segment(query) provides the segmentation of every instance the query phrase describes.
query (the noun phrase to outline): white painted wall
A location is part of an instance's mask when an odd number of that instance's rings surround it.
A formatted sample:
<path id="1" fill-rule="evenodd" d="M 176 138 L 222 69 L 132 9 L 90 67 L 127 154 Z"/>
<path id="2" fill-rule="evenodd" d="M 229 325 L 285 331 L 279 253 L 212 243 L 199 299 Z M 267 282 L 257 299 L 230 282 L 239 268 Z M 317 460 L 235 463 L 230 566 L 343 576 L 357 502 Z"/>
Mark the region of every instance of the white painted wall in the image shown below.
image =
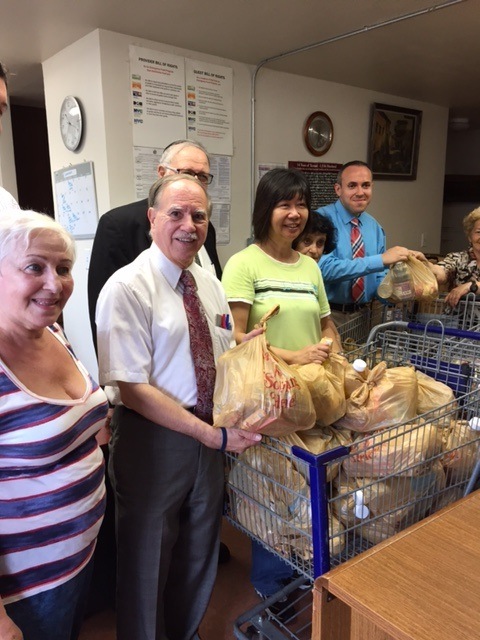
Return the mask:
<path id="1" fill-rule="evenodd" d="M 52 172 L 85 161 L 93 161 L 98 206 L 100 213 L 110 209 L 110 184 L 108 166 L 110 151 L 107 146 L 101 68 L 99 32 L 95 31 L 65 49 L 43 63 L 48 134 L 51 166 Z M 67 334 L 77 355 L 93 375 L 97 375 L 97 366 L 88 317 L 88 307 L 86 291 L 87 283 L 87 262 L 93 240 L 77 240 L 77 261 L 74 268 L 75 289 L 71 298 L 64 311 L 64 322 Z M 75 152 L 68 151 L 62 142 L 59 127 L 59 115 L 62 102 L 65 96 L 70 94 L 76 96 L 83 106 L 85 115 L 85 125 L 83 141 L 79 149 Z"/>
<path id="2" fill-rule="evenodd" d="M 134 200 L 133 145 L 129 90 L 129 45 L 133 44 L 233 68 L 234 85 L 233 114 L 234 138 L 234 155 L 232 161 L 231 243 L 218 249 L 222 261 L 244 247 L 250 232 L 251 197 L 250 172 L 250 124 L 252 67 L 233 61 L 107 31 L 97 30 L 46 61 L 43 65 L 52 171 L 85 160 L 94 161 L 99 212 L 103 213 L 111 208 Z M 303 122 L 312 111 L 324 109 L 332 118 L 335 129 L 334 145 L 320 161 L 341 163 L 353 159 L 366 159 L 370 106 L 374 101 L 420 109 L 424 112 L 417 180 L 413 182 L 376 182 L 371 211 L 385 227 L 389 244 L 405 244 L 419 249 L 421 232 L 427 236 L 426 251 L 439 251 L 447 121 L 448 111 L 444 108 L 328 82 L 262 69 L 257 80 L 256 162 L 278 162 L 315 160 L 304 147 L 302 138 Z M 87 313 L 86 284 L 86 259 L 92 241 L 79 241 L 79 262 L 75 267 L 76 291 L 65 312 L 65 322 L 68 335 L 78 355 L 95 376 L 96 370 Z M 76 95 L 85 107 L 87 125 L 85 140 L 78 153 L 66 151 L 61 141 L 58 126 L 58 114 L 63 97 L 70 93 Z"/>

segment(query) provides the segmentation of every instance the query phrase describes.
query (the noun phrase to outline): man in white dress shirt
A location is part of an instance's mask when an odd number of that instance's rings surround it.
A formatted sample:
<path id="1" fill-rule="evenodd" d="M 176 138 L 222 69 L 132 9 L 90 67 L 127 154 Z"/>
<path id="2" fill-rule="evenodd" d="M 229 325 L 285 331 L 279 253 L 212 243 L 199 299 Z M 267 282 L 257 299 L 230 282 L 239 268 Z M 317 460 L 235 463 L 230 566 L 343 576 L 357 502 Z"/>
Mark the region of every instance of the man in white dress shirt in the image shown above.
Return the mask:
<path id="1" fill-rule="evenodd" d="M 0 61 L 0 135 L 2 130 L 2 117 L 8 108 L 8 98 L 7 77 L 7 73 L 4 65 Z M 0 212 L 14 208 L 18 209 L 19 205 L 10 193 L 0 186 Z"/>
<path id="2" fill-rule="evenodd" d="M 100 294 L 96 313 L 100 380 L 116 407 L 109 468 L 116 501 L 117 547 L 117 640 L 197 640 L 199 626 L 208 605 L 216 574 L 224 479 L 222 450 L 241 452 L 261 439 L 259 435 L 236 429 L 216 429 L 197 410 L 197 382 L 181 277 L 186 269 L 193 276 L 208 325 L 205 343 L 211 338 L 214 361 L 230 346 L 232 331 L 223 327 L 219 319 L 230 311 L 222 286 L 212 273 L 196 264 L 194 258 L 206 238 L 211 202 L 204 188 L 195 177 L 182 174 L 166 177 L 156 182 L 150 190 L 148 215 L 153 243 L 131 263 L 112 274 Z"/>

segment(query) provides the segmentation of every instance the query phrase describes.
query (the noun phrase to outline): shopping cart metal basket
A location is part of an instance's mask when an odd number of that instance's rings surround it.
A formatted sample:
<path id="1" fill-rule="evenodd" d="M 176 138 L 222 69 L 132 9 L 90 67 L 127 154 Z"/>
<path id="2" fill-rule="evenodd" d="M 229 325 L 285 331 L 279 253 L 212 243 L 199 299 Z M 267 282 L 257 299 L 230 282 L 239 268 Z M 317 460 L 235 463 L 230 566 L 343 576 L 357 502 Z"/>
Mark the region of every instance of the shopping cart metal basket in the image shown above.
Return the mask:
<path id="1" fill-rule="evenodd" d="M 437 299 L 427 302 L 415 302 L 406 307 L 406 312 L 402 314 L 402 318 L 390 318 L 388 320 L 399 319 L 426 324 L 432 320 L 439 320 L 446 327 L 475 331 L 480 330 L 480 299 L 473 293 L 469 293 L 459 301 L 457 306 L 453 308 L 445 303 L 446 294 L 441 294 Z"/>
<path id="2" fill-rule="evenodd" d="M 449 401 L 411 420 L 378 432 L 361 435 L 348 445 L 337 446 L 318 455 L 289 444 L 283 439 L 264 438 L 261 444 L 240 455 L 227 455 L 228 476 L 229 521 L 288 563 L 298 575 L 298 579 L 276 595 L 244 614 L 236 621 L 234 630 L 236 638 L 246 638 L 245 627 L 256 630 L 257 637 L 273 640 L 284 638 L 307 640 L 311 633 L 311 591 L 298 591 L 299 586 L 310 586 L 316 577 L 460 498 L 472 489 L 479 474 L 480 426 L 480 333 L 448 329 L 436 321 L 434 328 L 415 323 L 393 322 L 375 328 L 363 352 L 370 366 L 384 360 L 390 367 L 413 365 L 417 370 L 443 382 L 453 390 Z M 271 614 L 271 604 L 293 594 L 298 595 L 295 611 L 288 620 Z"/>
<path id="3" fill-rule="evenodd" d="M 391 321 L 397 321 L 414 320 L 419 322 L 423 321 L 415 315 L 416 306 L 414 302 L 400 303 L 380 302 L 379 300 L 375 300 L 347 316 L 345 322 L 337 322 L 337 329 L 339 333 L 344 351 L 348 353 L 352 352 L 365 345 L 369 336 L 371 330 L 375 327 Z"/>

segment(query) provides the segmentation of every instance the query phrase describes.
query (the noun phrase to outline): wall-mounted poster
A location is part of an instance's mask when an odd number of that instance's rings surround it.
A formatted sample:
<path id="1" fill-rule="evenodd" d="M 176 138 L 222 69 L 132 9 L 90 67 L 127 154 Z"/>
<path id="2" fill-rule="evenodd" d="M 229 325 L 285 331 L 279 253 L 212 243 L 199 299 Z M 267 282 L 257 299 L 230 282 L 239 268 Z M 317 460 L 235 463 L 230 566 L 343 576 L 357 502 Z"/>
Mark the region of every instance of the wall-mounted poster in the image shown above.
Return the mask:
<path id="1" fill-rule="evenodd" d="M 202 143 L 210 153 L 233 156 L 232 111 L 233 89 L 233 76 L 231 68 L 186 59 L 186 93 L 187 115 L 187 137 Z"/>
<path id="2" fill-rule="evenodd" d="M 186 138 L 185 121 L 185 75 L 184 58 L 154 50 L 130 46 L 130 91 L 133 119 L 133 140 L 134 146 L 147 147 L 164 147 L 167 141 Z"/>
<path id="3" fill-rule="evenodd" d="M 288 167 L 296 169 L 305 173 L 311 189 L 312 197 L 312 210 L 331 203 L 337 199 L 334 187 L 338 172 L 342 165 L 337 163 L 289 161 Z"/>

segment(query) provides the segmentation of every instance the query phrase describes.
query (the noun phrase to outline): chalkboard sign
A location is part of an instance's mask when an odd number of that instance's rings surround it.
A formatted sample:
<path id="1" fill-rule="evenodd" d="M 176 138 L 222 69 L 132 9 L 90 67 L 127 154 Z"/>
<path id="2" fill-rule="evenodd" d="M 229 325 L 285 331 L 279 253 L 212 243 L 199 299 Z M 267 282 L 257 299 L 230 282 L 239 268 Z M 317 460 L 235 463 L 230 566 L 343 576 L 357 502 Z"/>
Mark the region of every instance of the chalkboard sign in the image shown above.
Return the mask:
<path id="1" fill-rule="evenodd" d="M 288 168 L 296 169 L 304 172 L 311 188 L 312 196 L 312 210 L 329 204 L 337 200 L 337 196 L 334 189 L 334 186 L 338 172 L 343 165 L 335 163 L 303 162 L 299 161 L 289 161 Z"/>
<path id="2" fill-rule="evenodd" d="M 54 179 L 56 203 L 56 220 L 77 239 L 94 238 L 98 220 L 98 214 L 93 169 L 93 162 L 85 162 L 54 172 Z"/>

